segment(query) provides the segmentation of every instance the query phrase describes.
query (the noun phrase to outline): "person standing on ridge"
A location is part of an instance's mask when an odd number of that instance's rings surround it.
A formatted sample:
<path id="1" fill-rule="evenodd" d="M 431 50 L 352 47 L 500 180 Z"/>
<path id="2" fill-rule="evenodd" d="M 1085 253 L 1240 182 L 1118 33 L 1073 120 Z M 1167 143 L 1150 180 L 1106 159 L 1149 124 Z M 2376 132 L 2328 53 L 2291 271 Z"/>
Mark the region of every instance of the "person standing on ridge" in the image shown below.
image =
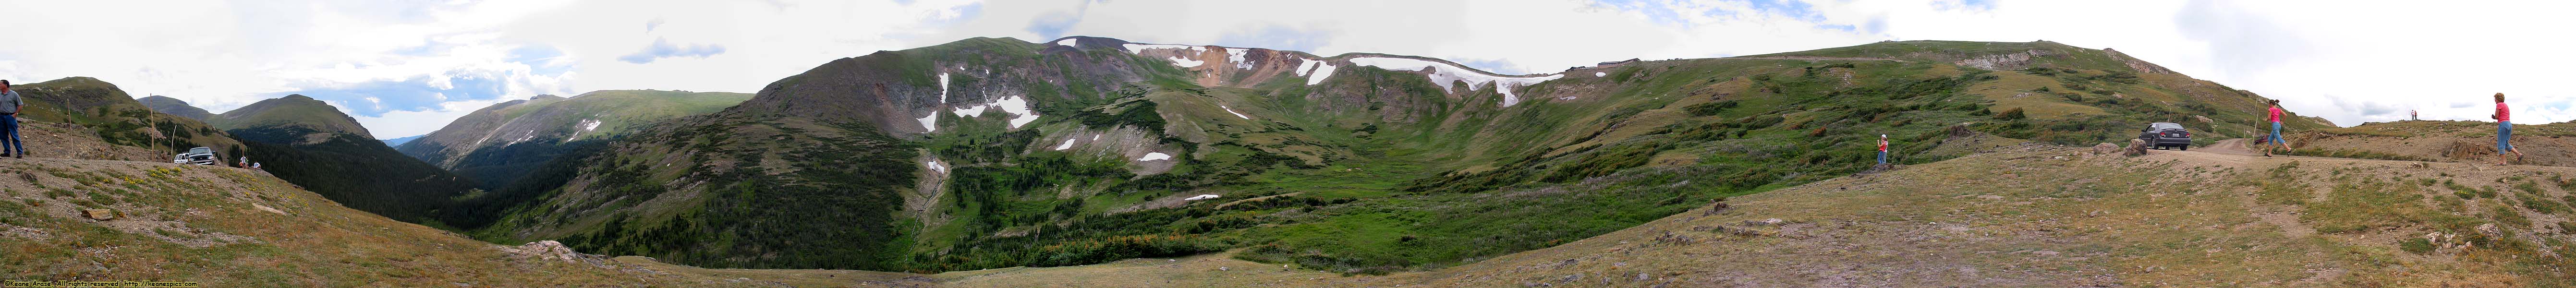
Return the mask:
<path id="1" fill-rule="evenodd" d="M 1886 134 L 1882 134 L 1881 138 L 1878 142 L 1878 165 L 1884 166 L 1888 164 L 1887 158 L 1889 149 L 1889 142 Z"/>
<path id="2" fill-rule="evenodd" d="M 2509 165 L 2509 161 L 2505 154 L 2511 153 L 2514 158 L 2521 158 L 2525 155 L 2509 144 L 2512 133 L 2509 108 L 2505 101 L 2505 96 L 2501 93 L 2497 93 L 2493 96 L 2496 103 L 2494 114 L 2490 117 L 2497 121 L 2499 127 L 2496 135 L 2497 143 L 2496 147 L 2499 154 L 2499 162 L 2495 165 Z"/>
<path id="3" fill-rule="evenodd" d="M 26 154 L 25 144 L 19 134 L 19 124 L 16 116 L 23 108 L 24 102 L 20 95 L 12 89 L 10 83 L 6 80 L 0 80 L 0 134 L 5 134 L 0 136 L 0 157 L 13 157 L 23 159 Z"/>
<path id="4" fill-rule="evenodd" d="M 2270 157 L 2274 149 L 2280 147 L 2286 147 L 2281 135 L 2283 110 L 2279 107 L 2279 100 L 2270 100 L 2269 104 L 2267 120 L 2271 123 L 2272 130 L 2265 140 L 2269 142 L 2269 145 L 2262 148 L 2264 157 Z"/>

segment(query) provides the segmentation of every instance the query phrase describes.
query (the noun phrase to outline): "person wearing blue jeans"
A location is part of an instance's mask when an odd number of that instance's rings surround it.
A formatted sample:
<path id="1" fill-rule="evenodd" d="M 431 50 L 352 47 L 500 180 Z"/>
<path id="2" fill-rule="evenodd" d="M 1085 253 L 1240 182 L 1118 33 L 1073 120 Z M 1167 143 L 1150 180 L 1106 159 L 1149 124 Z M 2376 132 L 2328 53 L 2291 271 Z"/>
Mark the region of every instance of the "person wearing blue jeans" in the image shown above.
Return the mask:
<path id="1" fill-rule="evenodd" d="M 1889 144 L 1886 134 L 1882 134 L 1878 146 L 1878 164 L 1883 165 L 1888 164 L 1887 160 Z"/>
<path id="2" fill-rule="evenodd" d="M 2510 145 L 2511 132 L 2510 113 L 2503 94 L 2498 93 L 2493 96 L 2496 102 L 2495 111 L 2491 118 L 2498 121 L 2499 130 L 2496 135 L 2497 142 L 2496 147 L 2499 153 L 2499 161 L 2496 165 L 2508 165 L 2509 161 L 2506 155 L 2510 154 L 2515 157 L 2523 157 L 2522 153 Z"/>
<path id="3" fill-rule="evenodd" d="M 2279 147 L 2284 147 L 2280 132 L 2282 128 L 2281 118 L 2285 111 L 2280 108 L 2279 104 L 2279 100 L 2269 100 L 2269 107 L 2267 110 L 2267 120 L 2272 124 L 2272 132 L 2263 140 L 2269 144 L 2262 147 L 2264 157 L 2270 157 L 2273 150 Z"/>
<path id="4" fill-rule="evenodd" d="M 0 157 L 8 157 L 25 158 L 25 144 L 19 134 L 19 127 L 16 115 L 20 112 L 24 105 L 23 101 L 17 92 L 11 89 L 9 81 L 0 80 Z"/>

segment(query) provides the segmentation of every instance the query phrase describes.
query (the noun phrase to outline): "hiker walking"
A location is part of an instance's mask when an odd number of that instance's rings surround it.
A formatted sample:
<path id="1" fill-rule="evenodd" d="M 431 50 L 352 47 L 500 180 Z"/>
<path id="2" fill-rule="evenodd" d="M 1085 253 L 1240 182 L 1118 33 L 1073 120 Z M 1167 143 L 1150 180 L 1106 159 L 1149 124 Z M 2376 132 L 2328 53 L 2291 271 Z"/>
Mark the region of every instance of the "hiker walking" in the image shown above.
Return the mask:
<path id="1" fill-rule="evenodd" d="M 2494 113 L 2490 117 L 2497 121 L 2499 127 L 2496 136 L 2499 159 L 2498 165 L 2509 165 L 2505 154 L 2509 153 L 2516 158 L 2520 158 L 2525 155 L 2509 144 L 2512 133 L 2509 108 L 2505 101 L 2505 96 L 2501 93 L 2497 93 L 2493 96 L 2496 103 Z"/>
<path id="2" fill-rule="evenodd" d="M 2265 140 L 2268 141 L 2268 145 L 2262 148 L 2264 157 L 2270 157 L 2274 149 L 2281 147 L 2285 147 L 2281 135 L 2282 125 L 2281 118 L 2284 112 L 2279 105 L 2279 100 L 2269 100 L 2268 116 L 2267 119 L 2273 128 Z"/>
<path id="3" fill-rule="evenodd" d="M 19 125 L 16 114 L 20 112 L 24 105 L 24 101 L 7 80 L 0 80 L 0 134 L 5 134 L 0 136 L 0 157 L 13 157 L 23 159 L 26 154 L 25 144 L 19 134 Z"/>
<path id="4" fill-rule="evenodd" d="M 1886 134 L 1882 134 L 1878 142 L 1878 165 L 1884 166 L 1888 164 L 1887 158 L 1889 150 L 1889 142 Z"/>
<path id="5" fill-rule="evenodd" d="M 246 156 L 241 156 L 237 160 L 233 165 L 237 168 L 247 168 L 250 163 Z"/>

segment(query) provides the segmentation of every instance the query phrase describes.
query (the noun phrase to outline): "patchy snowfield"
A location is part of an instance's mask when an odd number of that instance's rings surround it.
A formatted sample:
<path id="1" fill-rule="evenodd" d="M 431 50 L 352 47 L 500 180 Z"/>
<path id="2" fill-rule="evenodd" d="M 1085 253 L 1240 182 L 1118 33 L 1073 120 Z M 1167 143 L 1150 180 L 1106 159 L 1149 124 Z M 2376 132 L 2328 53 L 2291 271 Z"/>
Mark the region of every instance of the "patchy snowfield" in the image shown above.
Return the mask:
<path id="1" fill-rule="evenodd" d="M 1204 61 L 1193 60 L 1177 57 L 1168 57 L 1167 59 L 1173 62 L 1175 66 L 1186 68 L 1194 68 L 1204 64 Z"/>
<path id="2" fill-rule="evenodd" d="M 1307 85 L 1315 85 L 1321 83 L 1326 79 L 1335 71 L 1336 67 L 1328 63 L 1324 60 L 1316 59 L 1306 59 L 1294 72 L 1299 76 L 1303 76 L 1307 77 Z"/>
<path id="3" fill-rule="evenodd" d="M 1519 99 L 1512 89 L 1561 78 L 1561 74 L 1531 77 L 1512 77 L 1491 75 L 1444 63 L 1424 60 L 1403 58 L 1360 57 L 1349 59 L 1354 65 L 1377 67 L 1383 69 L 1399 71 L 1414 71 L 1429 72 L 1430 80 L 1443 88 L 1445 92 L 1454 93 L 1453 82 L 1466 81 L 1468 91 L 1475 91 L 1488 83 L 1492 83 L 1497 87 L 1497 91 L 1504 96 L 1502 107 L 1509 107 L 1517 104 Z"/>
<path id="4" fill-rule="evenodd" d="M 1240 118 L 1249 120 L 1250 118 L 1247 116 L 1230 109 L 1230 107 L 1224 105 L 1220 105 L 1220 108 L 1231 114 Z"/>
<path id="5" fill-rule="evenodd" d="M 1146 161 L 1167 160 L 1173 158 L 1169 155 L 1164 153 L 1157 152 L 1153 152 L 1143 156 L 1143 157 L 1137 159 L 1137 161 Z"/>
<path id="6" fill-rule="evenodd" d="M 1016 129 L 1028 123 L 1033 122 L 1038 119 L 1038 115 L 1034 113 L 1030 103 L 1019 96 L 1011 96 L 999 99 L 993 103 L 981 105 L 974 105 L 956 108 L 953 113 L 960 117 L 975 117 L 984 113 L 987 108 L 998 109 L 1007 114 L 1014 115 L 1008 121 L 1011 128 Z"/>
<path id="7" fill-rule="evenodd" d="M 1061 144 L 1052 149 L 1058 151 L 1066 150 L 1072 147 L 1075 143 L 1077 139 L 1068 138 Z"/>
<path id="8" fill-rule="evenodd" d="M 1228 55 L 1227 62 L 1235 64 L 1236 69 L 1252 69 L 1254 64 L 1246 59 L 1246 55 L 1250 50 L 1246 48 L 1240 48 L 1220 47 L 1225 49 Z"/>

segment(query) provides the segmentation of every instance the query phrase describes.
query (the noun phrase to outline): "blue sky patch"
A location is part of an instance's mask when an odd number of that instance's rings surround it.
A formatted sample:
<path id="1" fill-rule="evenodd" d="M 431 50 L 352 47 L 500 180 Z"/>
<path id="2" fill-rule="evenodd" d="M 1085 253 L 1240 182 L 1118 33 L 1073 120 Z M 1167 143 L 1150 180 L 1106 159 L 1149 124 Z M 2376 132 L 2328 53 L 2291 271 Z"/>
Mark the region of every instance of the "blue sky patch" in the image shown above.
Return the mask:
<path id="1" fill-rule="evenodd" d="M 665 58 L 687 57 L 694 58 L 704 58 L 723 53 L 727 50 L 723 46 L 716 44 L 689 44 L 675 45 L 668 42 L 666 38 L 658 38 L 640 52 L 616 58 L 621 61 L 638 64 L 647 64 Z"/>
<path id="2" fill-rule="evenodd" d="M 277 98 L 292 94 L 301 94 L 312 98 L 333 102 L 354 116 L 379 117 L 387 112 L 402 111 L 437 110 L 442 102 L 493 99 L 506 94 L 507 84 L 505 80 L 489 76 L 472 75 L 448 78 L 452 88 L 439 89 L 430 84 L 432 75 L 399 81 L 374 81 L 323 88 L 311 88 L 268 95 L 264 98 Z M 440 94 L 447 98 L 442 100 Z"/>
<path id="3" fill-rule="evenodd" d="M 1512 62 L 1504 59 L 1479 59 L 1457 58 L 1449 58 L 1454 62 L 1468 66 L 1467 68 L 1481 70 L 1503 75 L 1517 75 L 1525 74 L 1529 73 Z"/>
<path id="4" fill-rule="evenodd" d="M 1249 29 L 1240 29 L 1220 36 L 1213 45 L 1233 47 L 1259 47 L 1272 49 L 1311 52 L 1318 48 L 1329 44 L 1336 35 L 1328 31 L 1302 30 L 1273 24 Z"/>
<path id="5" fill-rule="evenodd" d="M 1063 37 L 1065 32 L 1072 26 L 1082 21 L 1082 16 L 1079 12 L 1071 11 L 1056 11 L 1035 17 L 1024 30 L 1038 35 L 1038 39 L 1054 39 Z"/>
<path id="6" fill-rule="evenodd" d="M 561 75 L 570 71 L 573 65 L 572 61 L 566 61 L 562 59 L 563 53 L 554 47 L 545 45 L 529 45 L 519 47 L 511 51 L 511 57 L 509 61 L 524 64 L 532 67 L 532 73 L 539 75 Z"/>

